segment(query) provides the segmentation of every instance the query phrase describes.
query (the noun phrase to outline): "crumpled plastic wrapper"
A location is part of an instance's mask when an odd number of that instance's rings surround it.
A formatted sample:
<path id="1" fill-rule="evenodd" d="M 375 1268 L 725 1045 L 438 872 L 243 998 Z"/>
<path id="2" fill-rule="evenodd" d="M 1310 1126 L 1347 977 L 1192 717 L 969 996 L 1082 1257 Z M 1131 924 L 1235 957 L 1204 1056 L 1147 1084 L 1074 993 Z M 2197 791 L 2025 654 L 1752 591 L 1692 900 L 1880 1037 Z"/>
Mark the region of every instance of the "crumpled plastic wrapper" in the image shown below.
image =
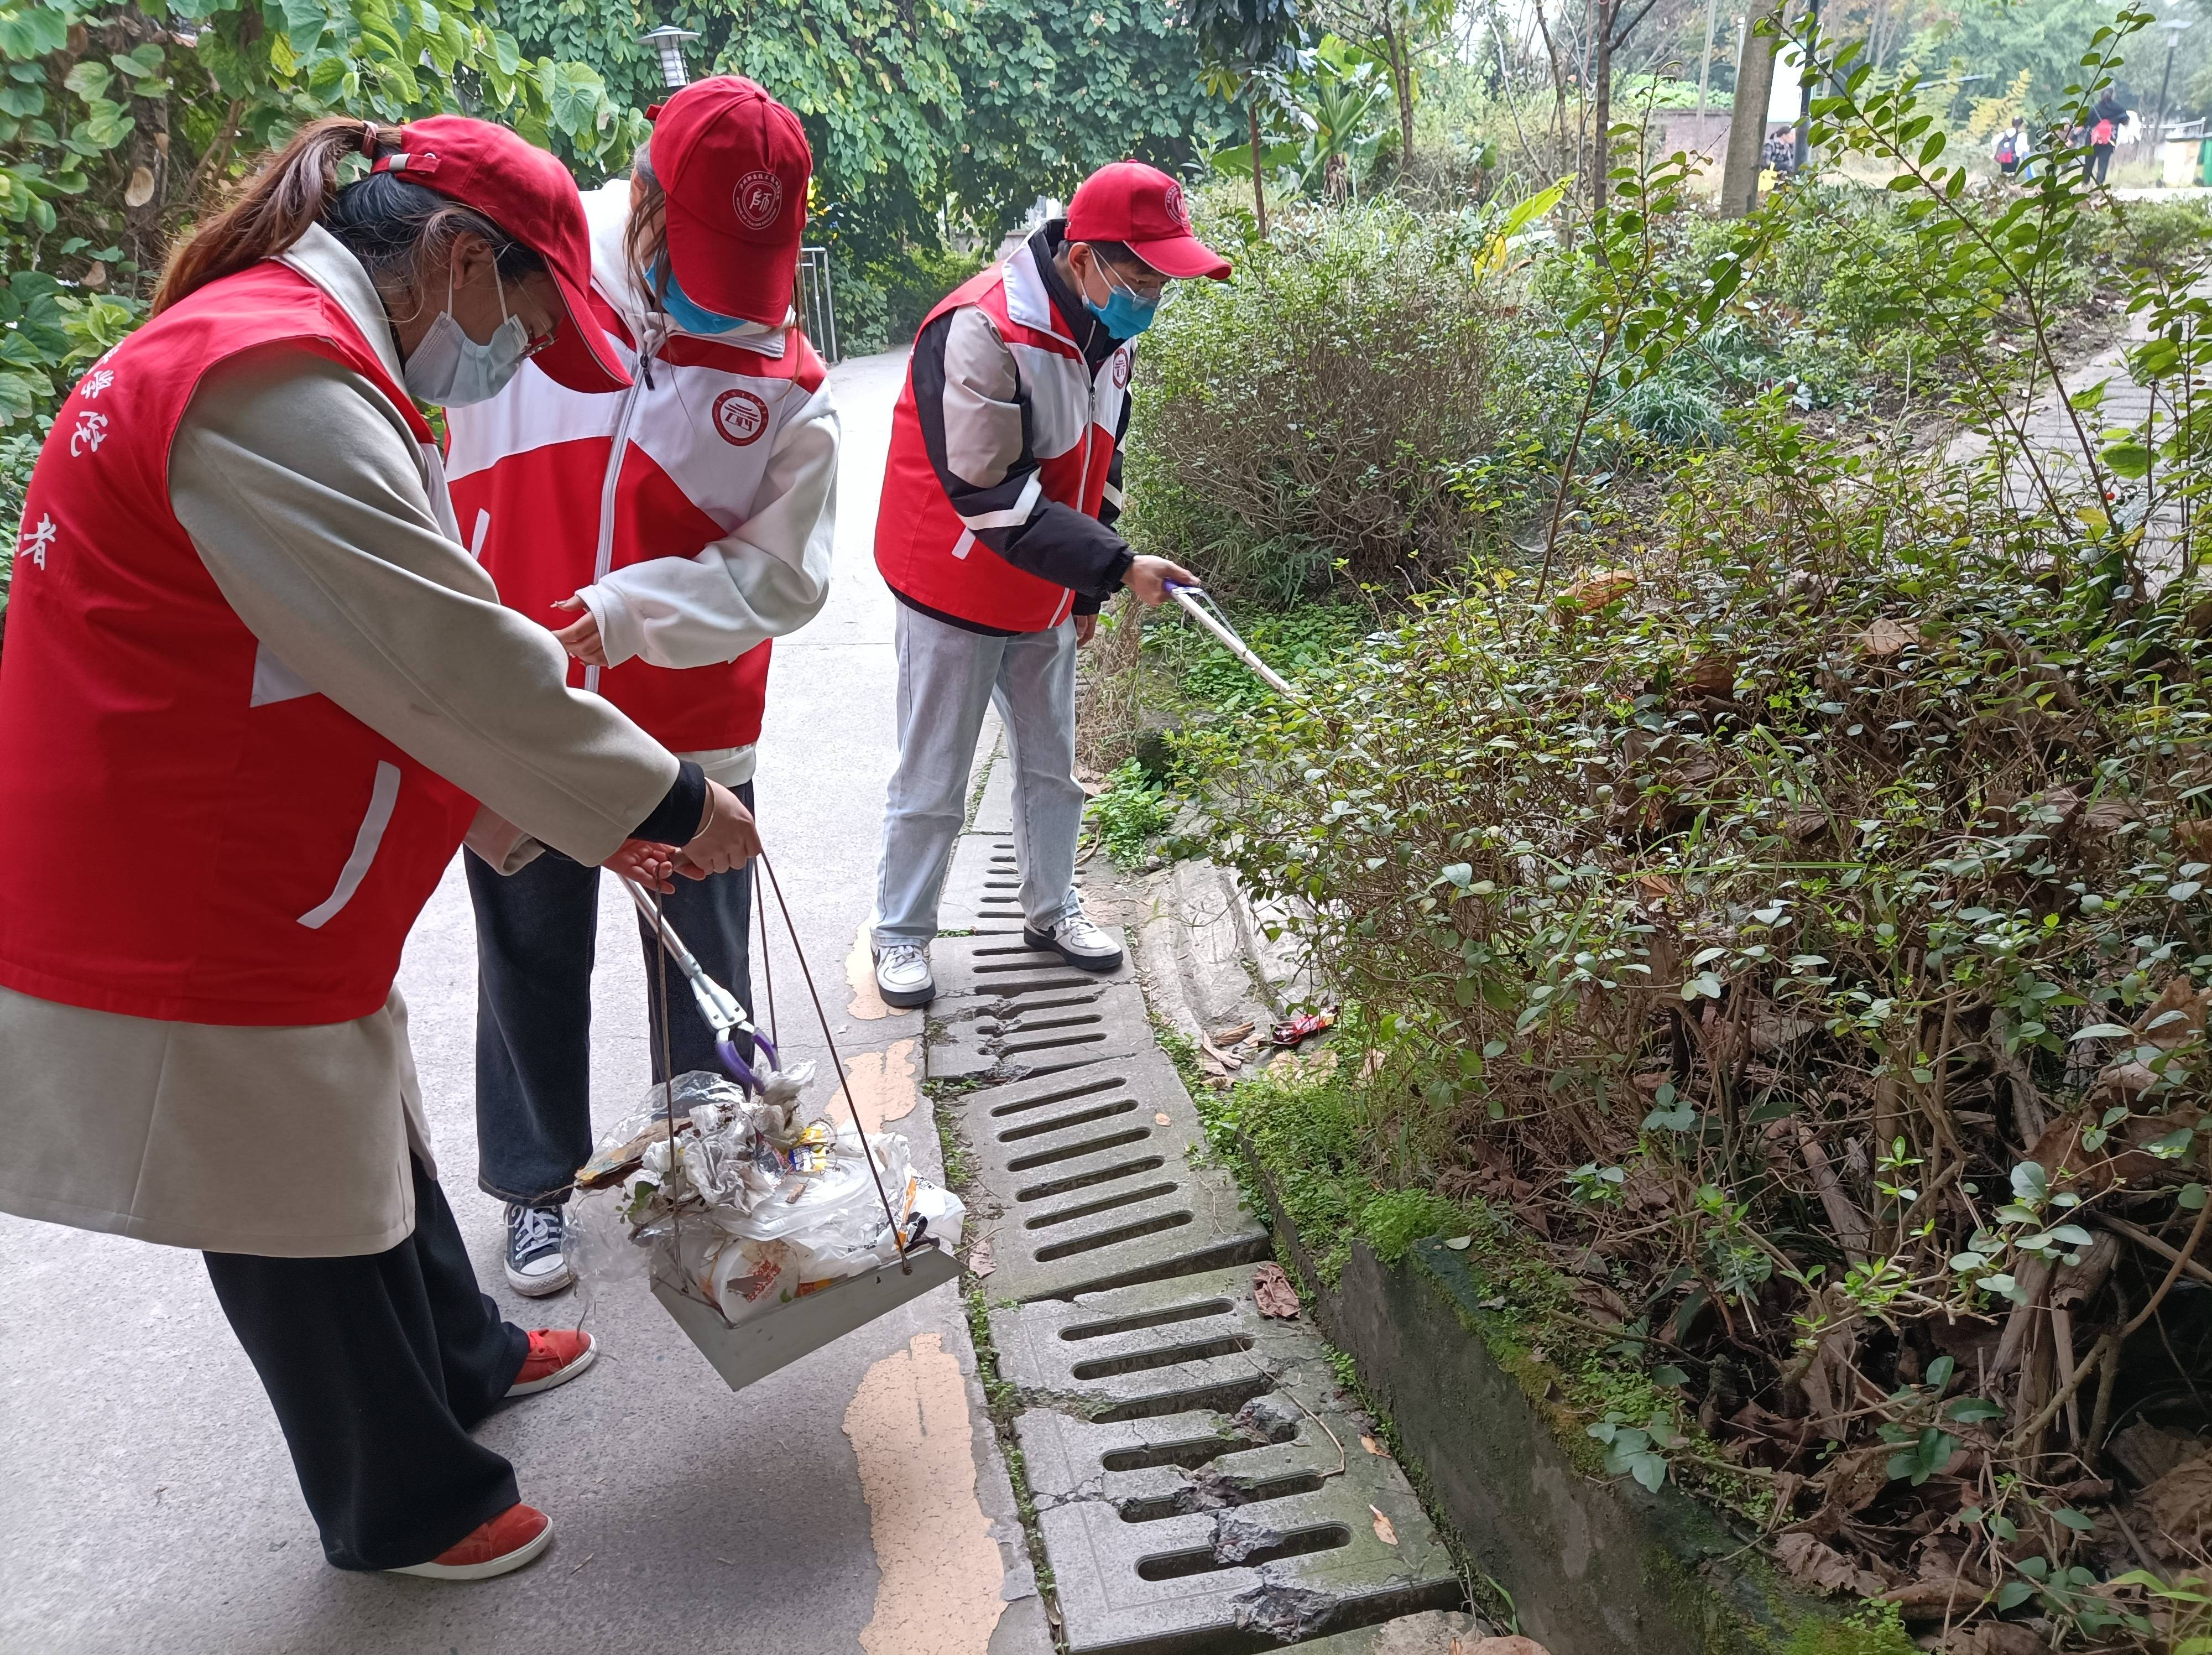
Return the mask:
<path id="1" fill-rule="evenodd" d="M 799 1121 L 798 1104 L 813 1067 L 802 1064 L 772 1075 L 758 1099 L 720 1076 L 700 1071 L 678 1077 L 673 1086 L 674 1134 L 669 1132 L 660 1086 L 651 1089 L 647 1109 L 621 1122 L 604 1137 L 580 1182 L 603 1182 L 621 1172 L 620 1183 L 578 1197 L 572 1220 L 571 1266 L 587 1287 L 645 1276 L 713 1304 L 733 1323 L 853 1275 L 898 1262 L 902 1234 L 909 1247 L 926 1238 L 957 1249 L 965 1214 L 958 1197 L 914 1173 L 904 1137 L 881 1132 L 865 1146 L 856 1128 Z M 896 1231 L 884 1219 L 884 1196 L 899 1217 Z"/>

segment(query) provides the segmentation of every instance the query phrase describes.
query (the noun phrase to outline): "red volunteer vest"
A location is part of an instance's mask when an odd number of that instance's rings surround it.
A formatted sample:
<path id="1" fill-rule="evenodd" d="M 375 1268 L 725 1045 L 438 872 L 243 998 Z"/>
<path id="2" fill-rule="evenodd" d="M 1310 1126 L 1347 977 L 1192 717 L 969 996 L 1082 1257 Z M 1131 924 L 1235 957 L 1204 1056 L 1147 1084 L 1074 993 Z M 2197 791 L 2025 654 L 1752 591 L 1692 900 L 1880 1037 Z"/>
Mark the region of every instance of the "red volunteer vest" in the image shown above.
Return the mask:
<path id="1" fill-rule="evenodd" d="M 302 1025 L 356 1019 L 386 1003 L 406 935 L 474 815 L 474 801 L 319 693 L 264 651 L 222 595 L 170 507 L 167 470 L 175 429 L 203 375 L 232 355 L 278 342 L 335 359 L 369 379 L 426 443 L 432 435 L 341 307 L 294 270 L 268 261 L 206 287 L 155 319 L 95 363 L 63 404 L 35 469 L 20 532 L 0 684 L 0 983 L 44 1000 L 154 1019 L 232 1025 Z"/>
<path id="2" fill-rule="evenodd" d="M 820 387 L 827 372 L 801 332 L 790 331 L 782 357 L 769 357 L 728 344 L 676 335 L 654 356 L 650 379 L 637 371 L 635 344 L 614 309 L 594 290 L 592 311 L 634 374 L 632 391 L 606 397 L 565 392 L 529 365 L 498 399 L 448 413 L 450 489 L 461 531 L 498 587 L 502 603 L 556 629 L 575 618 L 551 606 L 596 580 L 606 478 L 618 430 L 625 444 L 613 496 L 610 569 L 661 557 L 689 557 L 731 533 L 747 514 L 785 405 L 800 405 Z M 730 662 L 675 670 L 635 659 L 600 670 L 570 660 L 570 685 L 598 691 L 672 751 L 702 751 L 750 745 L 759 739 L 772 648 L 766 641 Z"/>
<path id="3" fill-rule="evenodd" d="M 1102 508 L 1133 358 L 1126 344 L 1107 357 L 1094 377 L 1042 284 L 1032 249 L 1025 244 L 1006 260 L 984 271 L 939 302 L 921 326 L 963 306 L 982 309 L 1014 352 L 1031 411 L 1030 440 L 1042 495 L 1097 518 Z M 896 408 L 875 541 L 878 568 L 891 589 L 932 610 L 988 627 L 1022 633 L 1055 626 L 1071 612 L 1073 592 L 1012 565 L 977 539 L 945 494 L 926 449 L 910 368 Z M 1062 370 L 1039 372 L 1048 363 Z"/>

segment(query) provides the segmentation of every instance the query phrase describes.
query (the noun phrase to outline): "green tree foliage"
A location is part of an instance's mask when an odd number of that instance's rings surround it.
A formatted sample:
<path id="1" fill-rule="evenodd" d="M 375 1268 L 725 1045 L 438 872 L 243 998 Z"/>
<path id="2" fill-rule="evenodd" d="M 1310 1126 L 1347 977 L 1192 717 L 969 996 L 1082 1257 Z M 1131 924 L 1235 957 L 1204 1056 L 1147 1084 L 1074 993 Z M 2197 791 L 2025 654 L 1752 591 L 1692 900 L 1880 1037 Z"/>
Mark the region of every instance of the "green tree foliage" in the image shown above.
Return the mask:
<path id="1" fill-rule="evenodd" d="M 747 74 L 799 112 L 816 154 L 816 234 L 864 265 L 894 257 L 907 245 L 934 247 L 947 228 L 994 238 L 1039 193 L 1066 195 L 1085 173 L 1109 161 L 1134 155 L 1174 170 L 1220 137 L 1225 122 L 1200 92 L 1192 36 L 1164 13 L 1124 0 L 772 0 L 744 12 L 682 0 L 652 17 L 699 33 L 689 53 L 696 70 Z M 619 99 L 641 107 L 662 95 L 658 68 L 637 41 L 641 15 L 627 0 L 517 0 L 505 9 L 529 50 L 577 57 L 598 67 Z"/>
<path id="2" fill-rule="evenodd" d="M 1266 103 L 1284 101 L 1287 77 L 1303 64 L 1307 29 L 1296 0 L 1188 0 L 1188 18 L 1196 35 L 1207 90 L 1225 100 L 1242 100 L 1245 106 L 1250 148 L 1256 225 L 1262 238 L 1267 234 L 1262 167 L 1262 107 Z"/>
<path id="3" fill-rule="evenodd" d="M 1226 111 L 1201 90 L 1195 39 L 1166 11 L 1131 0 L 1075 0 L 1075 3 L 1038 5 L 1025 0 L 969 0 L 969 26 L 956 46 L 956 62 L 963 90 L 964 119 L 950 173 L 953 201 L 979 225 L 1008 222 L 1040 192 L 1065 198 L 1084 175 L 1110 161 L 1134 157 L 1176 173 L 1227 138 L 1234 125 Z"/>

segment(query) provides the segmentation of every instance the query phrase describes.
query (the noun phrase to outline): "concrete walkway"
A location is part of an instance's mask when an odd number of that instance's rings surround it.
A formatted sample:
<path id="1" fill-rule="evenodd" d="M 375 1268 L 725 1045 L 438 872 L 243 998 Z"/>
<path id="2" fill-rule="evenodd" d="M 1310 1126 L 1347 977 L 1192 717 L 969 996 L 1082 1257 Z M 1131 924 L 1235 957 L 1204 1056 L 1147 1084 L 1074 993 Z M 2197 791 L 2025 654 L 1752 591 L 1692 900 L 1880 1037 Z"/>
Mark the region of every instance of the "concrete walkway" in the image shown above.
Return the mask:
<path id="1" fill-rule="evenodd" d="M 641 1287 L 610 1291 L 587 1310 L 606 1360 L 573 1386 L 509 1407 L 478 1433 L 516 1463 L 524 1498 L 551 1512 L 558 1536 L 549 1555 L 517 1576 L 476 1586 L 343 1573 L 325 1567 L 266 1398 L 221 1315 L 197 1256 L 0 1218 L 0 1651 L 54 1655 L 158 1650 L 165 1655 L 530 1654 L 599 1650 L 896 1655 L 1039 1655 L 1050 1643 L 979 1389 L 962 1305 L 950 1285 L 734 1396 Z M 763 829 L 843 1053 L 867 1090 L 863 1107 L 908 1136 L 919 1165 L 939 1164 L 932 1107 L 920 1092 L 921 1017 L 891 1013 L 848 983 L 848 960 L 870 908 L 884 785 L 893 761 L 893 601 L 875 575 L 869 548 L 901 356 L 851 361 L 834 373 L 846 434 L 834 592 L 823 617 L 777 648 L 758 788 Z M 470 905 L 456 867 L 410 938 L 401 977 L 447 1189 L 486 1286 L 523 1326 L 574 1322 L 575 1295 L 532 1305 L 505 1293 L 500 1208 L 475 1189 L 472 1074 L 475 967 Z M 602 1126 L 636 1107 L 647 1078 L 641 958 L 627 906 L 605 881 L 593 1035 L 594 1112 Z M 787 940 L 772 956 L 787 1049 L 819 1057 L 822 1045 Z M 240 1168 L 240 1200 L 253 1199 L 252 1169 Z"/>

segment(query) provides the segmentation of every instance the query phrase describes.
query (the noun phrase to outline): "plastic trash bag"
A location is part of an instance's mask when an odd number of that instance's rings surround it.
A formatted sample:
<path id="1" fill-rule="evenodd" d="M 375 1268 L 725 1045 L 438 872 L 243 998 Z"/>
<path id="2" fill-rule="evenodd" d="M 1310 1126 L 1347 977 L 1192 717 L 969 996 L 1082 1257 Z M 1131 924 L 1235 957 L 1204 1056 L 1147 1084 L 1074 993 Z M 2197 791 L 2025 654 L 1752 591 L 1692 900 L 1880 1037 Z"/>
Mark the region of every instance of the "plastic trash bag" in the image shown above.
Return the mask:
<path id="1" fill-rule="evenodd" d="M 957 1248 L 965 1214 L 957 1196 L 915 1174 L 904 1138 L 881 1133 L 865 1146 L 855 1127 L 799 1122 L 799 1097 L 813 1074 L 810 1064 L 770 1075 L 760 1098 L 719 1076 L 702 1072 L 678 1077 L 673 1088 L 674 1130 L 671 1131 L 660 1086 L 651 1090 L 647 1109 L 620 1122 L 603 1139 L 578 1181 L 595 1191 L 579 1197 L 571 1265 L 589 1285 L 643 1275 L 713 1304 L 733 1323 L 847 1277 L 897 1263 L 902 1236 L 909 1246 L 926 1239 Z M 884 1216 L 885 1196 L 898 1217 L 896 1228 Z"/>

